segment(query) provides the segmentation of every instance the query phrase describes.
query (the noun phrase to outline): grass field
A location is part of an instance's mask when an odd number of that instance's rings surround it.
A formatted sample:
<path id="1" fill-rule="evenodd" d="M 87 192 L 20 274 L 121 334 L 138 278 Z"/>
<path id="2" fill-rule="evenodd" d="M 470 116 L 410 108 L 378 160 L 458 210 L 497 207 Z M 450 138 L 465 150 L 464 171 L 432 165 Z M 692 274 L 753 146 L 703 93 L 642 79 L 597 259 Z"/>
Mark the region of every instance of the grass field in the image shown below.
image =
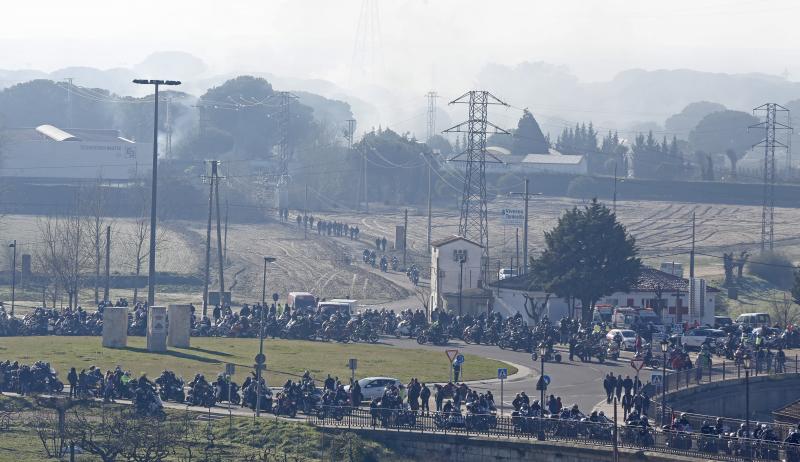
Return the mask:
<path id="1" fill-rule="evenodd" d="M 145 372 L 153 380 L 165 369 L 173 370 L 188 381 L 199 371 L 211 379 L 224 370 L 226 362 L 236 364 L 236 381 L 241 383 L 252 368 L 258 348 L 258 339 L 192 338 L 192 349 L 172 349 L 162 354 L 147 352 L 144 337 L 129 337 L 127 349 L 103 349 L 99 337 L 49 337 L 28 337 L 0 338 L 0 360 L 10 359 L 30 363 L 40 360 L 49 361 L 64 381 L 70 367 L 87 368 L 94 364 L 103 370 L 112 369 L 118 365 L 136 375 Z M 270 339 L 265 341 L 265 351 L 267 358 L 267 378 L 269 386 L 279 386 L 289 378 L 296 379 L 306 368 L 320 381 L 329 373 L 345 381 L 351 376 L 347 364 L 349 358 L 358 358 L 357 377 L 380 376 L 392 376 L 406 383 L 412 376 L 424 381 L 446 381 L 448 374 L 448 361 L 444 352 L 419 349 L 402 349 L 379 345 L 325 343 L 291 340 Z M 517 370 L 498 361 L 465 354 L 466 381 L 496 377 L 497 367 L 508 367 L 511 375 Z"/>

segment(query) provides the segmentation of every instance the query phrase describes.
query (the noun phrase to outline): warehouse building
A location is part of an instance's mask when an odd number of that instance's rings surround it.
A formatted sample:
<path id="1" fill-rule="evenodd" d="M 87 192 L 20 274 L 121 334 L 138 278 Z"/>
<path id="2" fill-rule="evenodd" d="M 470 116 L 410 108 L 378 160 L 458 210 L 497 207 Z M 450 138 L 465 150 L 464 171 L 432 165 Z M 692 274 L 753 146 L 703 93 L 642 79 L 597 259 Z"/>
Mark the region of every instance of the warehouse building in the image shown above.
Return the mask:
<path id="1" fill-rule="evenodd" d="M 78 180 L 102 178 L 106 180 L 130 180 L 142 174 L 144 169 L 149 171 L 149 164 L 139 157 L 138 152 L 142 145 L 122 137 L 117 130 L 103 129 L 63 129 L 48 125 L 41 125 L 34 128 L 7 129 L 0 133 L 0 176 L 45 179 Z"/>

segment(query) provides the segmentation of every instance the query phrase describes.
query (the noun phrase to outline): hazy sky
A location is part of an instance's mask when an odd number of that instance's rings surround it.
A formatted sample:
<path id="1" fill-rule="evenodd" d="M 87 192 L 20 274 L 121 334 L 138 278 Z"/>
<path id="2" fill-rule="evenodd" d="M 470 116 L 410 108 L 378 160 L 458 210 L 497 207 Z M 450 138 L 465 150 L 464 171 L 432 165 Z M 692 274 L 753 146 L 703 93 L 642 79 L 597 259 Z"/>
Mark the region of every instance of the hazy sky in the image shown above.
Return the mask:
<path id="1" fill-rule="evenodd" d="M 351 79 L 355 44 L 360 44 L 375 52 L 376 59 L 356 59 L 356 77 L 362 70 L 360 63 L 375 64 L 378 83 L 412 85 L 419 88 L 440 87 L 450 84 L 469 85 L 480 68 L 488 62 L 507 64 L 540 60 L 566 65 L 583 80 L 605 80 L 624 68 L 688 68 L 719 72 L 761 72 L 779 74 L 787 69 L 792 80 L 800 79 L 800 54 L 796 45 L 800 40 L 800 29 L 793 25 L 800 3 L 790 0 L 759 1 L 751 0 L 550 0 L 290 0 L 185 0 L 159 1 L 42 0 L 9 2 L 4 8 L 0 30 L 0 69 L 35 68 L 46 70 L 79 65 L 104 68 L 134 65 L 155 50 L 179 50 L 202 57 L 215 71 L 258 70 L 293 76 L 330 79 L 346 87 Z M 359 24 L 365 32 L 356 40 Z"/>

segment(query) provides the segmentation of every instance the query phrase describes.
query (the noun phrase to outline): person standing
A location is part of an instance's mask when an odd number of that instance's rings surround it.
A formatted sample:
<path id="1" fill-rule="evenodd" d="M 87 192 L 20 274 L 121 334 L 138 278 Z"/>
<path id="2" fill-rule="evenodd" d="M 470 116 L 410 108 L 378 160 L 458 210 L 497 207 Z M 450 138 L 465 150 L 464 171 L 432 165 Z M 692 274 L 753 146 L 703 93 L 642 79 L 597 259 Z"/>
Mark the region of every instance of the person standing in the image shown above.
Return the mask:
<path id="1" fill-rule="evenodd" d="M 420 391 L 421 407 L 421 412 L 424 412 L 426 416 L 430 413 L 429 406 L 429 402 L 431 394 L 430 390 L 425 383 L 423 383 Z"/>
<path id="2" fill-rule="evenodd" d="M 77 390 L 78 376 L 75 367 L 72 367 L 67 375 L 67 379 L 69 383 L 70 387 L 69 398 L 73 398 L 77 397 Z"/>

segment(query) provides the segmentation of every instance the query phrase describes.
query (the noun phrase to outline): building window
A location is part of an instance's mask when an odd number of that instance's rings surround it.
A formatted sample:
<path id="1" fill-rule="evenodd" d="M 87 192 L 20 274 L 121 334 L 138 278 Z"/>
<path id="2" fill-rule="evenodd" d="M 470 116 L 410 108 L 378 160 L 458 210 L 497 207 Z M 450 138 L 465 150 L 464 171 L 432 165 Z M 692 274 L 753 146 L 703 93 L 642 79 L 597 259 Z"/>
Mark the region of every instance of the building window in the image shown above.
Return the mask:
<path id="1" fill-rule="evenodd" d="M 632 298 L 628 298 L 627 301 L 627 307 L 633 307 L 634 305 L 634 299 Z"/>

